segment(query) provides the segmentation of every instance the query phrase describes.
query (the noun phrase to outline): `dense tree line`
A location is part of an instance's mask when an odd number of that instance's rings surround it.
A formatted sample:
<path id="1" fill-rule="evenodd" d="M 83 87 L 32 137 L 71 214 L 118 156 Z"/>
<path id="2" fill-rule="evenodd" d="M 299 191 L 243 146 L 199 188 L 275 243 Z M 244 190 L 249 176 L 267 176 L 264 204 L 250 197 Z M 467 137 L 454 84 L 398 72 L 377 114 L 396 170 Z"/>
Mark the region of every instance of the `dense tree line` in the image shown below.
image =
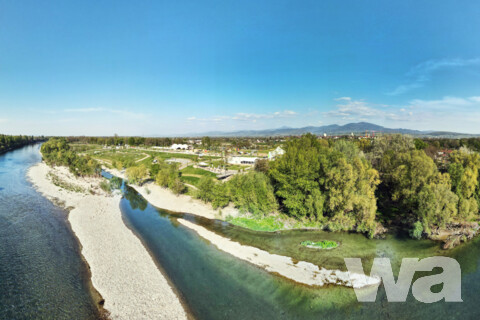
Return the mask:
<path id="1" fill-rule="evenodd" d="M 187 140 L 184 138 L 173 138 L 165 137 L 167 138 L 143 137 L 123 137 L 116 135 L 108 137 L 88 137 L 84 136 L 76 137 L 74 136 L 66 137 L 66 140 L 70 143 L 97 144 L 101 145 L 114 146 L 121 146 L 125 145 L 136 146 L 164 146 L 162 147 L 170 146 L 174 143 L 186 143 Z"/>
<path id="2" fill-rule="evenodd" d="M 96 161 L 89 156 L 80 156 L 70 148 L 69 144 L 65 138 L 51 138 L 41 146 L 42 157 L 46 163 L 52 166 L 67 166 L 72 173 L 76 176 L 98 176 L 101 172 L 101 168 L 97 161 Z"/>
<path id="3" fill-rule="evenodd" d="M 437 229 L 453 224 L 467 225 L 479 220 L 480 194 L 480 154 L 461 148 L 451 153 L 445 169 L 440 171 L 435 161 L 424 151 L 428 146 L 427 142 L 402 135 L 389 135 L 371 140 L 367 143 L 349 139 L 327 140 L 308 134 L 298 138 L 289 139 L 284 146 L 285 154 L 274 161 L 259 161 L 255 167 L 256 172 L 240 175 L 225 183 L 216 182 L 208 178 L 201 178 L 197 198 L 210 203 L 215 207 L 222 207 L 231 202 L 244 211 L 262 215 L 267 214 L 277 209 L 286 214 L 299 220 L 316 222 L 332 230 L 354 230 L 373 235 L 379 222 L 404 226 L 410 230 L 413 237 L 431 236 Z"/>
<path id="4" fill-rule="evenodd" d="M 287 214 L 303 220 L 307 219 L 324 223 L 330 230 L 350 230 L 355 229 L 373 235 L 376 226 L 375 217 L 377 209 L 375 194 L 376 187 L 379 183 L 379 174 L 364 157 L 354 143 L 347 141 L 339 141 L 332 147 L 323 144 L 314 136 L 309 134 L 297 139 L 288 141 L 285 147 L 285 154 L 277 160 L 271 163 L 269 172 L 275 192 L 283 209 Z"/>
<path id="5" fill-rule="evenodd" d="M 412 228 L 412 235 L 419 237 L 423 232 L 428 236 L 439 228 L 444 228 L 449 224 L 458 224 L 467 225 L 478 220 L 479 190 L 479 183 L 478 178 L 480 167 L 480 158 L 478 153 L 474 153 L 465 148 L 461 148 L 455 151 L 449 156 L 446 170 L 440 170 L 432 158 L 428 156 L 424 150 L 424 145 L 404 135 L 402 138 L 384 138 L 375 142 L 373 147 L 374 151 L 378 145 L 387 145 L 380 160 L 377 164 L 377 168 L 380 173 L 381 183 L 377 197 L 381 205 L 379 211 L 387 215 L 389 220 L 395 220 Z"/>
<path id="6" fill-rule="evenodd" d="M 255 170 L 235 176 L 227 182 L 221 182 L 208 177 L 201 177 L 195 196 L 203 201 L 212 203 L 214 208 L 222 208 L 232 203 L 243 212 L 249 212 L 256 216 L 262 216 L 278 211 L 305 223 L 313 222 L 332 230 L 355 230 L 373 236 L 379 225 L 392 225 L 407 227 L 413 237 L 431 236 L 441 229 L 453 225 L 468 226 L 479 220 L 480 196 L 480 156 L 476 151 L 476 138 L 459 140 L 447 139 L 417 139 L 404 135 L 388 135 L 371 139 L 326 139 L 307 134 L 300 137 L 289 137 L 283 144 L 285 154 L 273 161 L 261 160 L 255 166 Z M 127 169 L 128 180 L 138 183 L 152 178 L 159 186 L 170 188 L 177 194 L 183 193 L 186 189 L 176 165 L 160 162 L 149 167 L 133 166 Z M 204 137 L 201 144 L 215 148 L 220 141 L 235 146 L 248 146 L 242 138 L 222 140 Z M 59 158 L 69 163 L 69 150 L 65 148 L 66 140 L 55 140 L 57 155 L 50 160 L 55 163 Z M 440 150 L 449 150 L 443 153 L 446 160 L 439 163 L 437 159 Z"/>
<path id="7" fill-rule="evenodd" d="M 77 136 L 65 137 L 69 143 L 78 143 L 108 145 L 155 146 L 169 146 L 175 143 L 180 144 L 187 143 L 189 140 L 202 141 L 198 144 L 208 149 L 215 148 L 219 148 L 225 145 L 229 145 L 235 148 L 241 149 L 260 148 L 258 147 L 270 148 L 282 144 L 284 140 L 300 138 L 298 137 L 203 137 L 199 138 L 173 137 L 124 137 L 115 135 L 108 137 L 95 137 Z M 462 147 L 466 147 L 471 150 L 480 152 L 480 137 L 473 137 L 469 138 L 417 138 L 413 141 L 410 137 L 414 147 L 419 150 L 425 150 L 427 154 L 432 153 L 432 150 L 437 151 L 446 149 L 457 150 Z M 353 140 L 362 152 L 367 153 L 372 152 L 373 141 L 378 139 L 368 138 Z M 331 147 L 335 143 L 335 139 L 329 137 L 321 139 L 327 141 Z M 352 136 L 346 136 L 342 139 L 352 139 Z M 401 135 L 389 135 L 388 137 L 403 136 Z"/>
<path id="8" fill-rule="evenodd" d="M 38 141 L 42 141 L 44 137 L 37 137 L 21 135 L 17 136 L 7 135 L 0 135 L 0 154 L 10 150 L 24 146 Z"/>
<path id="9" fill-rule="evenodd" d="M 268 177 L 264 173 L 251 171 L 245 174 L 236 175 L 230 180 L 224 183 L 215 181 L 208 177 L 202 177 L 199 183 L 199 189 L 196 194 L 196 197 L 206 202 L 211 202 L 214 208 L 221 208 L 226 206 L 231 202 L 242 212 L 249 212 L 257 216 L 266 214 L 277 210 L 277 202 L 275 196 L 273 187 L 270 182 Z"/>
<path id="10" fill-rule="evenodd" d="M 108 137 L 97 137 L 75 136 L 65 137 L 69 143 L 95 144 L 111 146 L 121 146 L 125 145 L 134 146 L 156 146 L 167 147 L 173 144 L 185 144 L 192 140 L 194 146 L 206 149 L 213 150 L 221 149 L 226 146 L 230 146 L 236 149 L 248 149 L 258 147 L 269 148 L 278 145 L 282 138 L 277 138 L 269 137 L 258 139 L 260 138 L 236 137 L 232 138 L 224 137 L 209 137 L 207 136 L 199 138 L 167 137 L 123 137 L 116 135 Z"/>

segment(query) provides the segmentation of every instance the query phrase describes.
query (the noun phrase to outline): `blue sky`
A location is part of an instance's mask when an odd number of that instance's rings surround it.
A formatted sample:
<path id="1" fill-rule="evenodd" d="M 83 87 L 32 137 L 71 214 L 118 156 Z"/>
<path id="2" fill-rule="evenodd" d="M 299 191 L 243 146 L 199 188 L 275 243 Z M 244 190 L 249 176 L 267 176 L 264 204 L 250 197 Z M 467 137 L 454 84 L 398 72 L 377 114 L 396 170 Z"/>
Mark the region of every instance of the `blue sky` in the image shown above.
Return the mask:
<path id="1" fill-rule="evenodd" d="M 295 127 L 366 121 L 390 127 L 480 133 L 480 1 L 340 1 L 336 0 L 268 1 L 192 0 L 158 1 L 18 1 L 0 0 L 0 132 L 14 134 L 77 135 L 167 135 L 215 130 L 265 129 L 286 126 Z"/>

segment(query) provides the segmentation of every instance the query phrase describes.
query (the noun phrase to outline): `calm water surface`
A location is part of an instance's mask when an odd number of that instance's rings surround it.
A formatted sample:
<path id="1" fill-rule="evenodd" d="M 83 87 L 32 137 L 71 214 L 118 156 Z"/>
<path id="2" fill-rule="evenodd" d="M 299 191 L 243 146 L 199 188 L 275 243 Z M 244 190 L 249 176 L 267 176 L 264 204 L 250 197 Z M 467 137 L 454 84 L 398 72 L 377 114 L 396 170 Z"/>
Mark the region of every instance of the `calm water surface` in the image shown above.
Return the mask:
<path id="1" fill-rule="evenodd" d="M 220 221 L 214 221 L 185 214 L 170 212 L 153 207 L 132 188 L 126 187 L 120 206 L 126 222 L 139 236 L 176 287 L 196 318 L 201 319 L 420 319 L 480 319 L 480 243 L 479 239 L 451 251 L 443 251 L 438 244 L 430 241 L 418 241 L 390 236 L 385 240 L 369 240 L 358 234 L 335 233 L 308 231 L 292 231 L 277 233 L 262 233 L 249 231 Z M 395 273 L 402 258 L 449 255 L 457 259 L 462 267 L 462 293 L 463 303 L 444 303 L 424 304 L 416 301 L 410 293 L 406 303 L 387 303 L 383 286 L 379 291 L 376 303 L 358 303 L 353 289 L 336 286 L 313 288 L 296 284 L 290 281 L 271 274 L 246 262 L 237 259 L 219 250 L 192 231 L 177 222 L 180 217 L 201 225 L 217 233 L 249 245 L 253 245 L 273 253 L 288 255 L 300 260 L 310 261 L 326 267 L 346 269 L 342 257 L 362 257 L 368 267 L 374 257 L 391 257 Z M 338 250 L 320 251 L 304 248 L 299 245 L 302 240 L 332 239 L 342 243 Z"/>
<path id="2" fill-rule="evenodd" d="M 66 220 L 66 212 L 55 206 L 51 202 L 35 191 L 25 176 L 28 168 L 41 160 L 38 150 L 40 145 L 26 147 L 0 155 L 0 319 L 94 319 L 98 317 L 97 309 L 91 295 L 86 264 L 82 261 L 78 245 Z"/>

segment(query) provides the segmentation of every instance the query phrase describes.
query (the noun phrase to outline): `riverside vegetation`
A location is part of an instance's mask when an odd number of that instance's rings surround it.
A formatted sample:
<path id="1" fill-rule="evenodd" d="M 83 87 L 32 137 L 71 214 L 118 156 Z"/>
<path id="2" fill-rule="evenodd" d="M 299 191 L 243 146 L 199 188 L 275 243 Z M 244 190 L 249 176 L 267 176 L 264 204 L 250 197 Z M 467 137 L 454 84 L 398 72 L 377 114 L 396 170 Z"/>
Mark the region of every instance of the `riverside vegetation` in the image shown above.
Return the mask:
<path id="1" fill-rule="evenodd" d="M 334 241 L 326 240 L 322 241 L 317 241 L 319 242 L 310 241 L 303 241 L 302 240 L 301 245 L 309 248 L 322 249 L 333 249 L 337 247 L 338 247 L 338 243 Z"/>
<path id="2" fill-rule="evenodd" d="M 101 168 L 98 162 L 93 159 L 89 156 L 80 156 L 72 149 L 64 138 L 51 138 L 41 146 L 42 157 L 47 164 L 51 166 L 66 166 L 76 176 L 100 176 L 101 172 Z"/>
<path id="3" fill-rule="evenodd" d="M 37 137 L 21 135 L 16 136 L 8 135 L 0 135 L 0 154 L 20 147 L 40 141 L 41 141 L 45 138 L 42 137 Z"/>
<path id="4" fill-rule="evenodd" d="M 149 179 L 177 194 L 186 192 L 220 210 L 231 203 L 245 214 L 234 218 L 226 217 L 230 222 L 256 230 L 271 231 L 287 228 L 319 228 L 334 231 L 357 231 L 372 237 L 389 229 L 407 229 L 413 238 L 445 239 L 447 248 L 473 237 L 478 229 L 480 197 L 479 173 L 480 167 L 480 155 L 461 146 L 450 154 L 447 163 L 436 163 L 429 152 L 429 142 L 403 135 L 391 135 L 369 140 L 331 139 L 322 139 L 310 134 L 297 138 L 290 138 L 284 144 L 285 154 L 273 161 L 261 160 L 256 163 L 255 169 L 235 176 L 226 182 L 217 181 L 211 174 L 204 174 L 192 168 L 178 170 L 178 166 L 161 161 L 155 164 L 127 167 L 126 174 L 130 182 L 140 184 Z M 62 161 L 78 174 L 96 172 L 97 168 L 91 159 L 76 160 L 73 151 L 67 149 L 66 153 L 48 158 L 52 162 Z M 184 185 L 194 179 L 197 190 L 191 190 Z M 182 171 L 190 173 L 194 172 L 196 177 L 182 177 Z M 42 146 L 42 153 L 48 148 Z"/>

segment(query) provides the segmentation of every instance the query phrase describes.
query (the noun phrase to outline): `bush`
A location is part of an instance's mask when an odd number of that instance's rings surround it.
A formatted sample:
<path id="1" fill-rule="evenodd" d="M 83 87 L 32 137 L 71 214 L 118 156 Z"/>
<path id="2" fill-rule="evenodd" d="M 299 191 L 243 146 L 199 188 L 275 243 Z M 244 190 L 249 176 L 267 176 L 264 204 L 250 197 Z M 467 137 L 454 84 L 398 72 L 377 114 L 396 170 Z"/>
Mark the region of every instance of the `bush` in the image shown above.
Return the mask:
<path id="1" fill-rule="evenodd" d="M 227 217 L 227 221 L 232 224 L 253 230 L 258 231 L 271 231 L 269 232 L 280 230 L 284 228 L 284 224 L 280 221 L 274 216 L 260 217 L 248 217 L 242 216 L 244 217 L 237 217 L 233 218 L 231 217 Z"/>
<path id="2" fill-rule="evenodd" d="M 213 190 L 215 186 L 215 182 L 209 177 L 205 176 L 200 179 L 200 180 L 198 184 L 198 189 L 195 194 L 196 198 L 201 200 L 206 203 L 209 202 L 213 201 Z"/>
<path id="3" fill-rule="evenodd" d="M 254 170 L 259 172 L 266 173 L 264 174 L 268 173 L 269 169 L 269 160 L 267 159 L 258 159 L 255 163 Z"/>
<path id="4" fill-rule="evenodd" d="M 176 166 L 167 164 L 161 164 L 163 165 L 159 166 L 158 172 L 155 179 L 157 184 L 163 187 L 168 188 L 170 184 L 171 186 L 177 177 L 178 178 L 179 174 L 176 170 Z"/>
<path id="5" fill-rule="evenodd" d="M 100 188 L 104 191 L 108 193 L 110 193 L 112 189 L 110 183 L 105 179 L 104 178 L 100 184 Z"/>
<path id="6" fill-rule="evenodd" d="M 174 193 L 174 194 L 178 195 L 184 192 L 185 190 L 185 185 L 177 176 L 175 179 L 170 181 L 168 186 Z"/>
<path id="7" fill-rule="evenodd" d="M 278 206 L 275 197 L 273 188 L 267 176 L 260 172 L 250 172 L 248 173 L 234 176 L 231 180 L 227 182 L 231 200 L 241 212 L 249 212 L 255 215 L 264 215 L 272 212 L 276 210 Z"/>
<path id="8" fill-rule="evenodd" d="M 415 239 L 421 239 L 423 234 L 424 229 L 422 223 L 419 221 L 418 221 L 414 223 L 413 228 L 411 231 L 411 237 Z"/>
<path id="9" fill-rule="evenodd" d="M 134 184 L 140 184 L 148 177 L 148 173 L 146 167 L 144 166 L 133 166 L 126 169 L 126 175 L 129 181 L 130 182 Z"/>
<path id="10" fill-rule="evenodd" d="M 216 183 L 214 186 L 213 191 L 213 195 L 212 206 L 214 209 L 226 207 L 229 204 L 230 200 L 228 189 L 227 185 L 223 183 Z"/>

